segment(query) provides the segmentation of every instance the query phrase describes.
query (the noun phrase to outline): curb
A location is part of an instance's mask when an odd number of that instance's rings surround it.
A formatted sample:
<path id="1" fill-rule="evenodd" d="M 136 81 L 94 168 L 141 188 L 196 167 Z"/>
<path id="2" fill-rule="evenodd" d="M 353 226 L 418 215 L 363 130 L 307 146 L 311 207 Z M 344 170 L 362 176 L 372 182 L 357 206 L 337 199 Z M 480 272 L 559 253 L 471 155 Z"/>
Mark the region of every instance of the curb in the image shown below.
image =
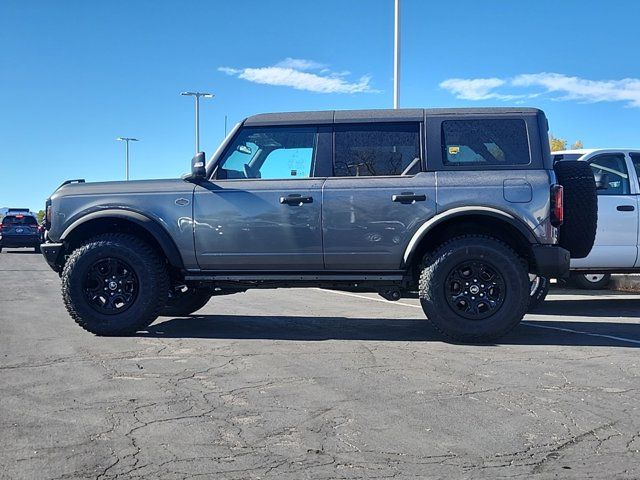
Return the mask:
<path id="1" fill-rule="evenodd" d="M 633 292 L 640 292 L 640 275 L 635 274 L 633 275 L 612 275 L 610 284 L 609 285 L 609 289 L 614 290 Z"/>

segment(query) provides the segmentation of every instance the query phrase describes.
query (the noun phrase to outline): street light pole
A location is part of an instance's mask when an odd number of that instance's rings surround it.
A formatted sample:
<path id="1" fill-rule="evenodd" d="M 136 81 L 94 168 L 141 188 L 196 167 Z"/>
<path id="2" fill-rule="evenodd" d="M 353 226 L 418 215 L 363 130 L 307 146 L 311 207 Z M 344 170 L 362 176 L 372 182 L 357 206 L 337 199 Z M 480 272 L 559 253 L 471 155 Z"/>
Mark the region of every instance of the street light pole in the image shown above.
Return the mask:
<path id="1" fill-rule="evenodd" d="M 135 142 L 139 141 L 138 139 L 130 137 L 118 137 L 116 140 L 125 142 L 125 177 L 128 182 L 129 178 L 129 142 L 131 141 L 135 141 Z"/>
<path id="2" fill-rule="evenodd" d="M 191 96 L 195 97 L 195 139 L 196 153 L 200 152 L 199 129 L 199 101 L 200 97 L 211 98 L 215 95 L 209 93 L 203 92 L 182 92 L 181 95 L 184 96 Z"/>
<path id="3" fill-rule="evenodd" d="M 394 24 L 394 93 L 393 105 L 394 103 L 394 109 L 399 109 L 400 69 L 400 0 L 395 0 L 395 6 L 394 11 L 395 15 Z"/>

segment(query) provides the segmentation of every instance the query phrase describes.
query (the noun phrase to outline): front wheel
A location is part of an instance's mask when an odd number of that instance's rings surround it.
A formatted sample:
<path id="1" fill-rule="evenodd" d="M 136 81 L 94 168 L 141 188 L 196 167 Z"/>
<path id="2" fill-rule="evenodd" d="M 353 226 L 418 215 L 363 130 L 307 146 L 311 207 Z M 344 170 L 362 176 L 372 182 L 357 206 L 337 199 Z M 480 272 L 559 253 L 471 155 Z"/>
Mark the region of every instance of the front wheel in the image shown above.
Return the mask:
<path id="1" fill-rule="evenodd" d="M 607 288 L 610 282 L 611 274 L 586 274 L 573 273 L 571 276 L 571 282 L 577 287 L 581 289 L 592 290 L 598 290 Z"/>
<path id="2" fill-rule="evenodd" d="M 71 317 L 84 329 L 95 334 L 108 336 L 130 334 L 145 328 L 154 321 L 165 304 L 169 283 L 168 275 L 164 262 L 150 246 L 135 236 L 124 234 L 106 234 L 90 239 L 71 254 L 62 273 L 62 291 L 64 303 Z"/>
<path id="3" fill-rule="evenodd" d="M 530 287 L 528 273 L 524 262 L 507 244 L 490 237 L 475 235 L 456 237 L 444 244 L 428 257 L 428 264 L 424 266 L 421 272 L 419 286 L 419 295 L 422 307 L 429 321 L 444 335 L 457 341 L 470 342 L 487 342 L 504 335 L 515 327 L 522 319 L 529 305 L 530 297 Z"/>

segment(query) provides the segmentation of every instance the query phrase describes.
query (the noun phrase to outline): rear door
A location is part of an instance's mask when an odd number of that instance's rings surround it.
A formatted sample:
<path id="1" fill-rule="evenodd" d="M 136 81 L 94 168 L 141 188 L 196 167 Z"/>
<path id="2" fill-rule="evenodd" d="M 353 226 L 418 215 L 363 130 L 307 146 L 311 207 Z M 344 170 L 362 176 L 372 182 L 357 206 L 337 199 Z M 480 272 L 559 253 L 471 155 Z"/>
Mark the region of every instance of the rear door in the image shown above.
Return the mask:
<path id="1" fill-rule="evenodd" d="M 16 236 L 20 237 L 27 236 L 34 236 L 39 235 L 37 222 L 36 218 L 31 215 L 25 215 L 19 214 L 17 215 L 5 216 L 2 221 L 2 234 L 8 236 Z"/>
<path id="2" fill-rule="evenodd" d="M 606 174 L 608 178 L 608 189 L 598 190 L 598 221 L 596 238 L 591 253 L 585 259 L 572 259 L 571 264 L 572 268 L 631 268 L 636 264 L 637 256 L 638 224 L 637 185 L 627 164 L 627 159 L 624 152 L 600 153 L 585 159 L 590 165 L 595 174 Z"/>
<path id="3" fill-rule="evenodd" d="M 196 256 L 200 269 L 222 271 L 317 271 L 323 268 L 321 221 L 321 187 L 324 180 L 313 178 L 318 149 L 318 127 L 277 126 L 273 127 L 243 127 L 225 153 L 210 181 L 199 184 L 194 193 L 194 228 Z"/>
<path id="4" fill-rule="evenodd" d="M 334 131 L 332 176 L 326 180 L 323 189 L 323 208 L 322 219 L 325 269 L 329 270 L 374 271 L 398 271 L 401 267 L 405 249 L 416 229 L 435 214 L 435 175 L 424 171 L 421 122 L 336 124 Z"/>

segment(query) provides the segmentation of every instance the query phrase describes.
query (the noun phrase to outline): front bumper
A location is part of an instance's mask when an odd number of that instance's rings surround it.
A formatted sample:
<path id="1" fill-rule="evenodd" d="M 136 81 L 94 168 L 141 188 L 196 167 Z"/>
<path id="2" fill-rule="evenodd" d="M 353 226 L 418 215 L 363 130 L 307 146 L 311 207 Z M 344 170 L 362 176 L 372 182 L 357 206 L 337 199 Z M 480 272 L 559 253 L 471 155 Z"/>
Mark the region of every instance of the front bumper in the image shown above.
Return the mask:
<path id="1" fill-rule="evenodd" d="M 50 243 L 48 242 L 41 245 L 40 246 L 41 251 L 46 261 L 53 270 L 59 273 L 62 267 L 62 260 L 64 253 L 64 245 L 61 243 Z"/>
<path id="2" fill-rule="evenodd" d="M 536 270 L 534 273 L 547 278 L 568 278 L 570 269 L 570 252 L 557 245 L 534 245 L 532 246 Z"/>

